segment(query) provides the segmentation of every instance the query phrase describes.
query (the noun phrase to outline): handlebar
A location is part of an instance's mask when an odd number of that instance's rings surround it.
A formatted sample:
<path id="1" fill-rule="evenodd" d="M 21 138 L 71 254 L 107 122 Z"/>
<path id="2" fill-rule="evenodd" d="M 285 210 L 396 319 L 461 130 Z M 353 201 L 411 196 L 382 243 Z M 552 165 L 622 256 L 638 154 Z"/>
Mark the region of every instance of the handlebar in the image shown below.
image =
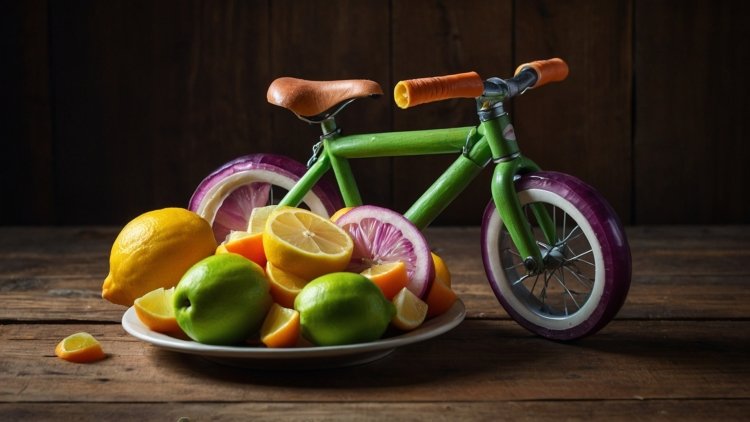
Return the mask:
<path id="1" fill-rule="evenodd" d="M 394 100 L 399 107 L 404 109 L 421 104 L 454 98 L 475 98 L 481 96 L 484 90 L 484 85 L 482 80 L 476 72 L 465 73 L 400 81 L 394 88 Z"/>
<path id="2" fill-rule="evenodd" d="M 551 59 L 534 61 L 520 65 L 516 70 L 514 76 L 528 69 L 532 70 L 537 74 L 537 79 L 535 83 L 528 88 L 540 87 L 551 82 L 557 82 L 566 79 L 569 73 L 569 69 L 566 62 L 559 58 L 553 58 Z"/>
<path id="3" fill-rule="evenodd" d="M 426 103 L 455 98 L 474 98 L 489 94 L 486 90 L 485 83 L 476 72 L 466 72 L 466 73 L 406 80 L 398 82 L 394 88 L 394 100 L 399 107 L 404 109 Z M 526 89 L 543 86 L 551 82 L 563 81 L 568 75 L 569 71 L 567 64 L 561 59 L 555 58 L 551 59 L 534 61 L 520 65 L 516 70 L 514 78 L 508 80 L 508 85 L 514 85 L 510 97 L 522 92 Z M 497 81 L 496 77 L 487 81 Z M 495 83 L 490 84 L 496 87 Z"/>

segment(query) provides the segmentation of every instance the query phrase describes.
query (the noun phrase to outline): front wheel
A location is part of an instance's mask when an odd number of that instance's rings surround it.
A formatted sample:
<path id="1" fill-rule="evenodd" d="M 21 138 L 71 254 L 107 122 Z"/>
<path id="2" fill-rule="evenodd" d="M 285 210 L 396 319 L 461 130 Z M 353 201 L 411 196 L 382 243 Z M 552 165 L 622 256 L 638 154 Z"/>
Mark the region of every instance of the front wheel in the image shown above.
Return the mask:
<path id="1" fill-rule="evenodd" d="M 629 291 L 631 272 L 631 256 L 626 236 L 616 215 L 607 202 L 592 188 L 572 176 L 553 172 L 539 172 L 522 176 L 516 182 L 515 186 L 523 210 L 544 259 L 544 270 L 537 273 L 528 273 L 492 200 L 484 212 L 481 241 L 485 271 L 497 299 L 515 321 L 537 335 L 556 340 L 571 340 L 592 334 L 606 325 L 621 308 Z M 554 224 L 556 241 L 548 243 L 534 216 L 533 207 L 545 209 Z"/>

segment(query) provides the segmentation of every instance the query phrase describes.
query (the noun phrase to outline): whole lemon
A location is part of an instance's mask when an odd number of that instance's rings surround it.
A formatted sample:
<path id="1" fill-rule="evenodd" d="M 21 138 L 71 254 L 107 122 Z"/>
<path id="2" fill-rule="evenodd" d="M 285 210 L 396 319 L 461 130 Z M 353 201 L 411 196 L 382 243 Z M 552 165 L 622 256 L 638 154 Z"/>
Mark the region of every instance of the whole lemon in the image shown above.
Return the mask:
<path id="1" fill-rule="evenodd" d="M 167 288 L 175 286 L 186 271 L 194 264 L 204 258 L 213 254 L 217 247 L 212 229 L 208 222 L 193 212 L 183 208 L 165 208 L 144 213 L 126 224 L 115 239 L 110 256 L 110 271 L 103 283 L 102 297 L 110 302 L 126 306 L 132 306 L 135 299 L 160 287 Z"/>
<path id="2" fill-rule="evenodd" d="M 395 313 L 395 306 L 385 298 L 379 287 L 366 277 L 358 273 L 340 272 L 327 274 L 312 280 L 300 291 L 295 300 L 295 309 L 300 312 L 300 320 L 303 337 L 317 345 L 326 346 L 359 343 L 377 340 L 383 335 Z"/>
<path id="3" fill-rule="evenodd" d="M 230 253 L 211 256 L 198 262 L 188 270 L 179 282 L 172 297 L 172 303 L 179 326 L 189 337 L 200 343 L 222 345 L 230 345 L 239 343 L 258 332 L 269 309 L 273 302 L 269 290 L 269 285 L 263 269 L 252 261 L 238 254 Z"/>

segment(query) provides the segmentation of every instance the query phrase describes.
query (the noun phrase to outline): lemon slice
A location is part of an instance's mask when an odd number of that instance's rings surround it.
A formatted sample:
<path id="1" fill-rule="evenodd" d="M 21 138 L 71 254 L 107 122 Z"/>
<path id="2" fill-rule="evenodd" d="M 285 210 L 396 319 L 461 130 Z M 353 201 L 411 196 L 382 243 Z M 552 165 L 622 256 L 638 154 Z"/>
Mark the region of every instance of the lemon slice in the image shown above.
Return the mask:
<path id="1" fill-rule="evenodd" d="M 55 354 L 59 357 L 70 362 L 83 363 L 91 362 L 103 359 L 105 355 L 100 344 L 91 334 L 84 332 L 78 332 L 67 337 L 58 343 L 55 349 Z"/>
<path id="2" fill-rule="evenodd" d="M 254 208 L 252 211 L 248 221 L 247 232 L 252 233 L 260 233 L 264 231 L 267 220 L 270 215 L 277 207 L 276 205 L 269 205 L 267 206 Z"/>
<path id="3" fill-rule="evenodd" d="M 404 288 L 392 299 L 396 309 L 396 313 L 391 322 L 394 326 L 402 330 L 407 331 L 413 330 L 423 323 L 427 315 L 428 307 L 427 303 L 423 301 L 406 288 Z"/>
<path id="4" fill-rule="evenodd" d="M 296 310 L 283 307 L 278 304 L 274 303 L 271 307 L 262 325 L 260 333 L 261 340 L 268 348 L 291 347 L 296 345 L 301 333 L 300 318 L 300 313 Z"/>
<path id="5" fill-rule="evenodd" d="M 350 261 L 353 249 L 353 242 L 349 235 L 331 221 L 312 212 L 304 209 L 288 207 L 281 207 L 273 211 L 268 217 L 263 235 L 263 245 L 268 261 L 277 267 L 307 280 L 311 280 L 321 275 L 344 270 Z"/>
<path id="6" fill-rule="evenodd" d="M 407 286 L 409 281 L 407 267 L 403 261 L 397 261 L 379 264 L 375 264 L 360 273 L 373 281 L 381 290 L 386 298 L 390 300 L 403 288 Z"/>
<path id="7" fill-rule="evenodd" d="M 177 322 L 172 304 L 172 296 L 174 292 L 174 287 L 168 289 L 160 288 L 154 290 L 135 300 L 134 305 L 135 311 L 140 321 L 152 331 L 164 333 L 177 333 L 181 332 Z"/>

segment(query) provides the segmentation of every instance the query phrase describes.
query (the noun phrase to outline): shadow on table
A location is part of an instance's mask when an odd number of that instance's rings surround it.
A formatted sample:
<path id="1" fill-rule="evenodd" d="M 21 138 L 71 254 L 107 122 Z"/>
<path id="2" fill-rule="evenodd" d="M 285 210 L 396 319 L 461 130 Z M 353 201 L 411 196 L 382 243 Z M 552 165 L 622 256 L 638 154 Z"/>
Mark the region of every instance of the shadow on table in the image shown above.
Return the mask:
<path id="1" fill-rule="evenodd" d="M 467 320 L 454 330 L 436 338 L 396 349 L 386 356 L 368 363 L 339 367 L 335 367 L 336 361 L 321 361 L 306 365 L 302 362 L 282 362 L 252 363 L 252 368 L 241 366 L 249 362 L 217 362 L 199 356 L 176 353 L 154 349 L 153 358 L 156 366 L 184 373 L 188 372 L 218 381 L 243 384 L 270 385 L 306 389 L 310 388 L 325 389 L 394 387 L 398 386 L 430 383 L 438 385 L 481 373 L 502 371 L 505 366 L 529 365 L 543 353 L 539 347 L 529 347 L 528 342 L 545 344 L 546 340 L 537 339 L 514 327 L 510 327 L 506 324 L 498 326 L 498 321 L 479 321 Z M 523 345 L 524 352 L 506 353 L 510 349 L 517 349 L 519 345 Z"/>

